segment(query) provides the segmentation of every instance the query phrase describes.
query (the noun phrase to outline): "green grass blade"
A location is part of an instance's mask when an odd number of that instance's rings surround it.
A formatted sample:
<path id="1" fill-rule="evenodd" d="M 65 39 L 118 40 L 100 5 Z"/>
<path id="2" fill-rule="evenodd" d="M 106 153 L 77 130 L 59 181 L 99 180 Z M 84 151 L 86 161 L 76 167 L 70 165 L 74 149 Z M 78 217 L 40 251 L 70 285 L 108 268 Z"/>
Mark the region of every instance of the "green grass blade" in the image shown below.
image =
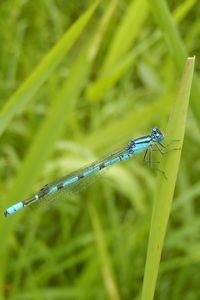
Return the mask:
<path id="1" fill-rule="evenodd" d="M 152 13 L 154 16 L 166 41 L 169 51 L 173 58 L 175 64 L 179 73 L 181 74 L 182 67 L 184 63 L 184 61 L 187 56 L 187 50 L 185 45 L 179 33 L 179 31 L 173 19 L 166 1 L 162 0 L 148 0 Z M 199 101 L 200 93 L 199 76 L 195 73 L 192 87 L 191 96 L 191 105 L 194 113 L 200 121 L 200 108 Z"/>
<path id="2" fill-rule="evenodd" d="M 163 34 L 167 44 L 170 52 L 176 62 L 177 65 L 180 73 L 182 68 L 184 60 L 187 54 L 185 47 L 185 46 L 182 41 L 177 28 L 175 24 L 171 13 L 170 12 L 168 7 L 166 1 L 162 0 L 148 0 L 150 7 L 155 18 Z"/>
<path id="3" fill-rule="evenodd" d="M 144 25 L 144 23 L 147 18 L 149 11 L 146 1 L 142 0 L 132 1 L 127 8 L 124 17 L 115 31 L 115 34 L 112 40 L 101 68 L 99 72 L 98 79 L 93 83 L 89 87 L 87 93 L 88 99 L 95 101 L 100 99 L 104 95 L 106 90 L 110 89 L 123 75 L 126 71 L 133 63 L 136 57 L 139 55 L 140 51 L 145 51 L 145 47 L 147 46 L 148 42 L 144 42 L 141 47 L 137 47 L 136 49 L 137 50 L 133 49 L 133 45 L 139 35 L 141 29 Z M 129 38 L 123 38 L 127 36 Z"/>
<path id="4" fill-rule="evenodd" d="M 177 150 L 177 151 L 174 150 L 163 157 L 163 169 L 167 177 L 167 180 L 160 174 L 158 181 L 157 188 L 153 210 L 151 224 L 146 263 L 142 296 L 142 300 L 151 300 L 154 296 L 159 267 L 162 248 L 170 212 L 175 186 L 179 166 L 181 151 Z M 187 112 L 189 103 L 190 92 L 192 81 L 195 58 L 188 58 L 185 67 L 179 89 L 178 95 L 175 101 L 169 120 L 166 133 L 168 141 L 179 140 L 178 147 L 182 147 L 186 123 Z"/>
<path id="5" fill-rule="evenodd" d="M 130 51 L 125 55 L 116 63 L 112 66 L 110 67 L 109 71 L 107 71 L 105 75 L 104 73 L 92 84 L 91 84 L 87 91 L 87 97 L 92 101 L 97 101 L 103 97 L 103 96 L 107 90 L 111 89 L 116 83 L 118 81 L 123 78 L 124 74 L 132 67 L 135 61 L 141 53 L 147 50 L 154 41 L 155 40 L 151 37 L 150 39 L 147 39 L 137 47 Z"/>
<path id="6" fill-rule="evenodd" d="M 114 277 L 113 271 L 111 265 L 111 260 L 108 251 L 106 241 L 106 237 L 104 233 L 97 213 L 95 208 L 92 203 L 89 203 L 88 206 L 90 214 L 92 225 L 93 226 L 96 243 L 98 256 L 100 260 L 102 268 L 102 275 L 107 293 L 109 295 L 109 299 L 114 300 L 119 300 L 121 299 L 119 291 L 116 283 Z"/>
<path id="7" fill-rule="evenodd" d="M 49 76 L 54 69 L 58 65 L 75 42 L 79 37 L 87 23 L 91 17 L 96 7 L 98 2 L 97 2 L 89 8 L 75 23 L 63 36 L 60 40 L 46 56 L 22 85 L 11 97 L 6 103 L 2 110 L 0 114 L 0 133 L 4 132 L 9 123 L 14 116 L 22 111 L 30 99 Z"/>
<path id="8" fill-rule="evenodd" d="M 148 6 L 145 0 L 134 0 L 128 5 L 127 11 L 115 32 L 116 32 L 104 62 L 103 66 L 101 70 L 101 74 L 106 73 L 112 66 L 116 64 L 119 59 L 125 55 L 127 51 L 133 48 L 133 43 L 139 35 L 140 30 L 144 24 L 145 21 L 149 12 Z"/>

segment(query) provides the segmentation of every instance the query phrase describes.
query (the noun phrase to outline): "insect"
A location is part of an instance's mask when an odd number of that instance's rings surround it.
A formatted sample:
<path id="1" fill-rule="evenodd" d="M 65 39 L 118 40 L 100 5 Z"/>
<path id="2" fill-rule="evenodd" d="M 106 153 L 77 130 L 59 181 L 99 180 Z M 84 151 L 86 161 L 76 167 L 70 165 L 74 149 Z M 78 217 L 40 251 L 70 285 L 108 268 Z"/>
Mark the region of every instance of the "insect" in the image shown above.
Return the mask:
<path id="1" fill-rule="evenodd" d="M 83 181 L 84 179 L 97 173 L 104 169 L 113 165 L 121 161 L 127 160 L 132 157 L 141 152 L 145 151 L 145 157 L 149 154 L 150 160 L 153 147 L 160 151 L 162 154 L 162 148 L 166 147 L 162 143 L 164 136 L 158 128 L 154 127 L 149 135 L 144 136 L 133 139 L 126 145 L 121 149 L 109 155 L 102 159 L 97 161 L 86 167 L 82 168 L 63 177 L 50 183 L 45 185 L 36 193 L 32 196 L 13 205 L 6 209 L 4 213 L 5 216 L 9 216 L 15 213 L 25 207 L 35 202 L 42 200 L 46 198 L 50 195 L 56 195 L 61 190 L 67 193 L 67 189 L 69 189 L 72 185 L 76 185 L 79 181 Z"/>

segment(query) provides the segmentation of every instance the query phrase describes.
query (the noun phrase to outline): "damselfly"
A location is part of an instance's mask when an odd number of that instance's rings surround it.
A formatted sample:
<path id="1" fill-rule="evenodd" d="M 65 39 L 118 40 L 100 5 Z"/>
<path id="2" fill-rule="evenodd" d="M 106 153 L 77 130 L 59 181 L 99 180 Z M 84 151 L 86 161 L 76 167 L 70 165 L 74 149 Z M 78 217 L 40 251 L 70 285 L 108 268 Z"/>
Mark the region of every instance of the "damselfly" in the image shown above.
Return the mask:
<path id="1" fill-rule="evenodd" d="M 164 139 L 164 136 L 161 131 L 157 128 L 152 128 L 151 133 L 148 135 L 137 138 L 132 140 L 120 150 L 108 155 L 103 159 L 99 160 L 84 168 L 78 170 L 65 176 L 42 187 L 37 193 L 32 196 L 13 205 L 6 209 L 4 213 L 6 217 L 15 213 L 21 209 L 33 203 L 46 198 L 50 195 L 55 195 L 61 191 L 67 191 L 72 185 L 76 185 L 80 181 L 82 181 L 86 178 L 93 175 L 98 172 L 117 163 L 128 159 L 145 150 L 145 158 L 149 152 L 150 158 L 153 149 L 159 150 L 162 154 L 162 148 L 165 146 L 161 143 Z"/>

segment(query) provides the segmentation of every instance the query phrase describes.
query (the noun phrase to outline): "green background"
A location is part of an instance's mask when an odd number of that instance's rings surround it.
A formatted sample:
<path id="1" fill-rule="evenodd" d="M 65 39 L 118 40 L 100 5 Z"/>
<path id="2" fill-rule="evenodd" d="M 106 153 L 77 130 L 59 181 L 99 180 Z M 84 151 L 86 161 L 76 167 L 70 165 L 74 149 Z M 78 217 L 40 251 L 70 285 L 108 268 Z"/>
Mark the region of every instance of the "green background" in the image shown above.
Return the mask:
<path id="1" fill-rule="evenodd" d="M 1 215 L 0 220 L 0 299 L 126 299 L 140 299 L 142 288 L 152 208 L 156 186 L 157 173 L 146 166 L 141 155 L 111 168 L 90 186 L 90 181 L 86 181 L 87 190 L 78 185 L 77 193 L 67 193 L 63 199 L 35 204 L 8 218 L 3 217 L 3 211 L 16 201 L 27 198 L 44 184 L 79 168 L 118 148 L 132 138 L 149 133 L 154 125 L 165 131 L 179 84 L 186 56 L 196 56 L 196 64 L 185 136 L 178 178 L 160 266 L 155 299 L 185 299 L 189 300 L 200 299 L 199 278 L 200 261 L 199 204 L 200 185 L 199 180 L 200 161 L 199 156 L 200 93 L 198 69 L 199 65 L 200 4 L 194 0 L 186 1 L 142 0 L 126 1 L 120 0 L 100 1 L 95 8 L 93 1 L 37 1 L 7 0 L 0 3 L 0 69 L 0 130 L 1 134 L 0 147 L 0 200 Z"/>

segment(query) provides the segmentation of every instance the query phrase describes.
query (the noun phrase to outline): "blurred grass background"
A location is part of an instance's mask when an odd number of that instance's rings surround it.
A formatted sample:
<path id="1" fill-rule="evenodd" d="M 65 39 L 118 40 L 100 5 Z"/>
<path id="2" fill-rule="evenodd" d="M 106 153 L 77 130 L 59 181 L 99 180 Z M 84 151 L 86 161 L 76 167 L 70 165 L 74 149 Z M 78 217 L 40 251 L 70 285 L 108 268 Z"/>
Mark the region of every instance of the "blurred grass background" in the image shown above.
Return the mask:
<path id="1" fill-rule="evenodd" d="M 200 116 L 199 60 L 200 4 L 194 0 L 188 0 L 180 2 L 159 0 L 142 0 L 126 1 L 120 0 L 100 1 L 95 8 L 93 1 L 8 1 L 0 3 L 1 40 L 0 75 L 0 122 L 1 140 L 0 172 L 1 208 L 0 235 L 1 245 L 0 249 L 1 265 L 0 271 L 1 299 L 140 299 L 146 254 L 156 175 L 143 164 L 141 156 L 113 167 L 91 186 L 72 197 L 67 195 L 65 199 L 57 199 L 52 203 L 36 204 L 9 218 L 4 218 L 3 211 L 11 204 L 29 196 L 44 184 L 88 163 L 117 148 L 130 139 L 149 132 L 152 126 L 159 126 L 164 132 L 177 89 L 186 56 L 196 55 L 196 68 L 186 132 L 175 196 L 161 263 L 155 299 L 200 299 L 199 282 L 200 255 L 199 214 L 200 207 L 198 202 L 200 193 L 199 174 L 200 164 L 198 146 L 200 142 L 199 133 Z"/>

